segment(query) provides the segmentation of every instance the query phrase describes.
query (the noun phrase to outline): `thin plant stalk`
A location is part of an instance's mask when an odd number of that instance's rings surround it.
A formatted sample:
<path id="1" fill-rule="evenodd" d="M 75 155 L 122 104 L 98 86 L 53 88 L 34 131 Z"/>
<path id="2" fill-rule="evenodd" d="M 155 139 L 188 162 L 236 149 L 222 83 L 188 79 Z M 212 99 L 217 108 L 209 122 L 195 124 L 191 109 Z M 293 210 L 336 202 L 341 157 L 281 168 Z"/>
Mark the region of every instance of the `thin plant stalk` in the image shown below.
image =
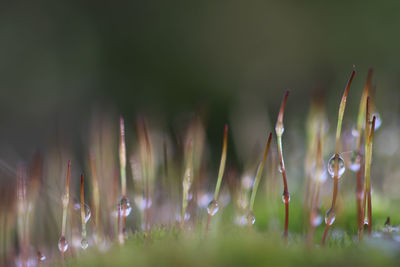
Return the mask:
<path id="1" fill-rule="evenodd" d="M 359 110 L 357 120 L 357 129 L 358 135 L 356 141 L 356 148 L 355 153 L 360 153 L 362 142 L 362 133 L 361 135 L 362 130 L 365 120 L 366 105 L 367 99 L 369 95 L 370 88 L 373 71 L 372 67 L 368 72 L 367 79 L 363 92 L 360 102 Z"/>
<path id="2" fill-rule="evenodd" d="M 362 220 L 362 227 L 359 228 L 359 239 L 361 240 L 363 237 L 364 227 L 365 213 L 366 202 L 368 201 L 368 196 L 366 195 L 367 191 L 367 183 L 366 179 L 369 174 L 368 175 L 369 170 L 368 161 L 368 154 L 370 129 L 370 96 L 368 96 L 366 100 L 365 107 L 365 142 L 364 147 L 365 153 L 364 174 L 364 186 L 362 196 L 363 200 L 362 201 L 361 213 L 360 220 Z"/>
<path id="3" fill-rule="evenodd" d="M 250 211 L 252 215 L 257 191 L 261 178 L 265 164 L 267 157 L 271 141 L 272 137 L 272 132 L 270 132 L 268 138 L 266 146 L 264 152 L 263 157 L 260 163 L 256 173 L 256 176 L 253 187 L 250 200 L 249 213 Z M 250 228 L 252 225 L 253 224 L 249 224 Z"/>
<path id="4" fill-rule="evenodd" d="M 357 121 L 357 128 L 356 128 L 358 135 L 356 141 L 356 146 L 355 151 L 353 156 L 354 160 L 358 160 L 360 164 L 359 168 L 356 175 L 356 193 L 357 213 L 358 223 L 359 239 L 362 232 L 364 224 L 364 220 L 362 212 L 363 192 L 362 180 L 364 168 L 365 162 L 364 164 L 365 157 L 361 153 L 361 147 L 363 132 L 362 134 L 365 117 L 365 113 L 367 97 L 369 96 L 369 93 L 373 71 L 371 67 L 368 72 L 366 83 L 361 97 L 358 116 Z"/>
<path id="5" fill-rule="evenodd" d="M 261 178 L 265 164 L 267 157 L 271 141 L 272 137 L 272 132 L 270 132 L 268 138 L 266 146 L 264 152 L 263 157 L 257 170 L 256 177 L 254 183 L 250 200 L 250 204 L 249 208 L 252 212 L 253 210 L 254 204 L 257 191 Z"/>
<path id="6" fill-rule="evenodd" d="M 366 107 L 365 132 L 366 137 L 365 140 L 365 154 L 364 187 L 363 201 L 362 212 L 362 217 L 365 218 L 365 209 L 366 205 L 367 207 L 368 233 L 371 234 L 372 228 L 372 212 L 371 189 L 371 182 L 370 171 L 372 159 L 372 148 L 376 117 L 374 115 L 371 124 L 370 115 L 370 97 L 367 98 Z M 360 238 L 362 238 L 363 230 L 361 230 Z"/>
<path id="7" fill-rule="evenodd" d="M 64 195 L 62 197 L 63 213 L 62 220 L 62 224 L 61 235 L 60 240 L 61 244 L 59 244 L 61 248 L 65 248 L 65 242 L 67 242 L 65 238 L 66 231 L 67 215 L 69 203 L 69 186 L 70 182 L 71 166 L 71 161 L 68 161 L 68 164 L 66 178 Z M 63 258 L 65 253 L 66 249 L 61 249 L 62 254 Z"/>
<path id="8" fill-rule="evenodd" d="M 188 203 L 188 196 L 190 188 L 193 182 L 193 144 L 192 140 L 190 140 L 188 145 L 187 156 L 185 167 L 184 175 L 182 184 L 183 188 L 182 200 L 181 219 L 181 227 L 185 226 L 184 225 L 186 211 Z"/>
<path id="9" fill-rule="evenodd" d="M 126 152 L 125 137 L 125 133 L 124 120 L 122 116 L 120 118 L 120 143 L 119 150 L 120 168 L 121 188 L 121 192 L 122 196 L 126 196 Z"/>
<path id="10" fill-rule="evenodd" d="M 122 116 L 120 118 L 120 141 L 119 150 L 120 168 L 121 190 L 121 196 L 122 194 L 121 200 L 126 197 L 126 152 L 125 135 L 125 131 L 124 120 Z M 122 203 L 122 211 L 121 213 L 121 209 L 120 205 L 117 212 L 118 213 L 119 241 L 122 245 L 124 242 L 124 232 L 126 228 L 126 201 L 121 201 Z M 120 218 L 121 216 L 120 215 L 122 214 L 122 218 Z"/>
<path id="11" fill-rule="evenodd" d="M 25 170 L 23 166 L 19 166 L 17 170 L 17 201 L 18 199 L 17 208 L 17 230 L 21 256 L 23 266 L 27 266 L 27 263 L 29 255 L 29 239 L 28 241 L 29 236 L 27 224 L 29 208 L 27 207 L 28 203 L 27 204 L 26 181 Z"/>
<path id="12" fill-rule="evenodd" d="M 339 167 L 339 156 L 340 140 L 342 125 L 343 118 L 347 100 L 348 93 L 353 79 L 355 74 L 355 70 L 353 70 L 346 86 L 340 103 L 338 117 L 337 129 L 336 131 L 335 156 L 333 184 L 333 192 L 331 206 L 326 215 L 332 214 L 330 215 L 334 217 L 336 200 L 338 192 Z M 327 236 L 330 226 L 334 222 L 330 220 L 326 220 L 326 226 L 323 235 L 322 241 L 322 245 L 324 245 L 326 241 Z"/>
<path id="13" fill-rule="evenodd" d="M 90 163 L 92 176 L 93 190 L 93 195 L 92 193 L 94 208 L 95 219 L 96 235 L 96 242 L 101 241 L 97 239 L 99 239 L 101 235 L 100 208 L 100 193 L 98 179 L 96 171 L 95 160 L 94 155 L 92 152 L 90 155 Z"/>
<path id="14" fill-rule="evenodd" d="M 219 169 L 217 181 L 212 203 L 215 203 L 215 205 L 218 205 L 217 202 L 224 172 L 226 164 L 227 152 L 228 129 L 228 125 L 226 124 L 225 124 L 224 129 L 223 144 Z M 208 232 L 209 226 L 210 225 L 213 214 L 209 212 L 206 227 L 206 232 Z"/>
<path id="15" fill-rule="evenodd" d="M 81 225 L 82 237 L 81 244 L 84 249 L 87 247 L 87 242 L 86 238 L 87 234 L 86 229 L 86 216 L 84 198 L 84 176 L 85 175 L 81 174 L 80 193 L 80 202 L 81 220 Z"/>
<path id="16" fill-rule="evenodd" d="M 151 149 L 150 140 L 145 122 L 143 119 L 142 124 L 143 122 L 143 127 L 145 142 L 146 159 L 144 180 L 145 182 L 145 196 L 146 194 L 145 205 L 146 209 L 145 210 L 145 219 L 146 231 L 150 230 L 150 217 L 149 202 L 151 197 L 150 194 L 150 181 L 152 181 L 152 156 Z"/>
<path id="17" fill-rule="evenodd" d="M 217 200 L 218 198 L 219 193 L 226 164 L 227 152 L 227 140 L 228 130 L 228 126 L 226 123 L 224 129 L 223 146 L 221 155 L 221 159 L 219 169 L 217 182 L 214 194 L 214 200 Z"/>
<path id="18" fill-rule="evenodd" d="M 366 164 L 366 169 L 365 174 L 366 172 L 365 180 L 367 185 L 366 188 L 366 192 L 368 195 L 368 203 L 367 201 L 368 207 L 368 214 L 367 212 L 368 220 L 368 234 L 371 235 L 372 231 L 372 202 L 371 181 L 371 176 L 370 172 L 372 159 L 372 148 L 374 132 L 375 130 L 376 116 L 373 116 L 373 117 L 370 134 L 369 137 L 368 146 L 368 158 Z"/>
<path id="19" fill-rule="evenodd" d="M 276 134 L 277 138 L 278 156 L 279 158 L 280 166 L 283 182 L 284 189 L 283 192 L 283 199 L 285 206 L 285 214 L 284 233 L 284 237 L 286 240 L 288 235 L 289 213 L 289 209 L 290 193 L 289 195 L 287 180 L 285 166 L 283 157 L 282 142 L 282 137 L 284 130 L 283 118 L 285 107 L 289 93 L 288 89 L 284 95 L 281 105 L 275 129 Z"/>

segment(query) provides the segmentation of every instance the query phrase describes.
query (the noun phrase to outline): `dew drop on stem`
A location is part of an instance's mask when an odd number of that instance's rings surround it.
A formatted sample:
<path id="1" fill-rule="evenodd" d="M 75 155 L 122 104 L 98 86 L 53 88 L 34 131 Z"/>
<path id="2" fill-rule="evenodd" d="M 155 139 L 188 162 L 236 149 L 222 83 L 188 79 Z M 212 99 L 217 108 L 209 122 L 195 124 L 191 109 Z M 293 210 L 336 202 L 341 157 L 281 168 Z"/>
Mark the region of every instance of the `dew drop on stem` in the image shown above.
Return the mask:
<path id="1" fill-rule="evenodd" d="M 282 195 L 282 201 L 285 205 L 286 204 L 290 202 L 290 194 L 288 192 L 284 192 Z"/>
<path id="2" fill-rule="evenodd" d="M 354 154 L 352 157 L 349 167 L 350 170 L 354 172 L 358 172 L 359 168 L 360 170 L 361 162 L 361 156 L 357 154 Z"/>
<path id="3" fill-rule="evenodd" d="M 335 167 L 337 160 L 339 165 L 338 168 L 338 178 L 341 178 L 345 171 L 345 164 L 343 159 L 340 154 L 335 154 L 329 159 L 328 164 L 328 172 L 333 179 L 335 175 Z"/>
<path id="4" fill-rule="evenodd" d="M 119 201 L 118 205 L 117 206 L 117 215 L 126 217 L 130 215 L 132 208 L 129 199 L 125 196 L 123 196 Z"/>
<path id="5" fill-rule="evenodd" d="M 326 214 L 325 216 L 325 220 L 326 226 L 327 224 L 329 226 L 333 224 L 336 218 L 336 215 L 333 209 L 329 209 Z"/>
<path id="6" fill-rule="evenodd" d="M 213 199 L 209 204 L 207 208 L 207 211 L 210 216 L 214 216 L 218 211 L 219 210 L 219 206 L 216 200 Z"/>
<path id="7" fill-rule="evenodd" d="M 65 238 L 64 236 L 61 236 L 58 242 L 58 248 L 60 252 L 65 253 L 67 250 L 69 246 L 68 242 Z"/>
<path id="8" fill-rule="evenodd" d="M 255 223 L 255 217 L 254 212 L 250 210 L 247 215 L 246 217 L 247 223 L 247 224 L 252 225 Z"/>
<path id="9" fill-rule="evenodd" d="M 88 247 L 88 243 L 87 239 L 83 238 L 81 241 L 81 245 L 82 249 L 87 249 Z"/>

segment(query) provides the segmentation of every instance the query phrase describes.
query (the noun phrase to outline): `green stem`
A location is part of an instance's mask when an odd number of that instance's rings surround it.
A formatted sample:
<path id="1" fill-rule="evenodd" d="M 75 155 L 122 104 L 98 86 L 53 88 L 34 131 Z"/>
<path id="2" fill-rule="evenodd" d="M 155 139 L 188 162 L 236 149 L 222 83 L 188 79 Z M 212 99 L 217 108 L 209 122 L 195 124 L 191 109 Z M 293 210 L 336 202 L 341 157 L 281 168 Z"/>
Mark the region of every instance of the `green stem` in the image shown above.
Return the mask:
<path id="1" fill-rule="evenodd" d="M 256 194 L 258 187 L 263 171 L 263 170 L 268 153 L 271 141 L 272 135 L 272 133 L 270 133 L 268 139 L 265 149 L 263 157 L 258 167 L 256 175 L 256 179 L 255 179 L 253 188 L 251 196 L 250 204 L 250 208 L 251 212 L 253 210 Z"/>
<path id="2" fill-rule="evenodd" d="M 223 146 L 222 151 L 220 164 L 219 169 L 217 182 L 214 194 L 214 200 L 217 200 L 218 198 L 219 193 L 226 164 L 227 150 L 227 140 L 228 130 L 228 126 L 229 125 L 225 124 L 224 131 Z"/>

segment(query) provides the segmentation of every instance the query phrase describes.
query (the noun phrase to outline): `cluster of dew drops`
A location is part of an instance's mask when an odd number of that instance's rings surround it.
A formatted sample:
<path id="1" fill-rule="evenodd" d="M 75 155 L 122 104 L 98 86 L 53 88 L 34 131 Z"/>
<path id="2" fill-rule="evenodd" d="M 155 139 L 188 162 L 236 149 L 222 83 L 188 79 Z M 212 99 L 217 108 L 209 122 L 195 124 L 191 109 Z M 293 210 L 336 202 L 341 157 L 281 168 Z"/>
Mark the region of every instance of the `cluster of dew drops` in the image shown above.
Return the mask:
<path id="1" fill-rule="evenodd" d="M 207 208 L 207 213 L 208 211 L 209 216 L 213 216 L 219 211 L 219 207 L 218 202 L 214 199 L 212 200 L 211 200 Z M 255 217 L 254 212 L 250 210 L 247 214 L 245 218 L 245 223 L 247 223 L 249 225 L 253 225 L 255 222 Z"/>
<path id="2" fill-rule="evenodd" d="M 346 168 L 345 166 L 345 162 L 343 158 L 340 154 L 335 154 L 331 156 L 328 162 L 327 170 L 329 174 L 332 178 L 335 178 L 336 161 L 338 163 L 337 172 L 337 179 L 340 179 L 344 173 Z M 361 156 L 356 153 L 354 153 L 352 157 L 351 161 L 349 165 L 349 169 L 354 172 L 356 172 L 360 169 L 361 165 Z M 336 216 L 333 209 L 329 209 L 325 216 L 325 223 L 330 226 L 335 220 Z M 373 114 L 376 118 L 375 131 L 381 126 L 382 122 L 378 112 Z M 352 136 L 358 136 L 359 134 L 358 130 L 352 129 Z"/>
<path id="3" fill-rule="evenodd" d="M 125 217 L 129 216 L 132 210 L 132 208 L 131 204 L 129 200 L 126 196 L 122 196 L 119 201 L 116 209 L 115 216 Z M 68 242 L 64 236 L 61 236 L 58 242 L 58 248 L 60 252 L 64 253 L 68 250 L 69 246 Z M 84 202 L 85 218 L 85 223 L 87 223 L 91 217 L 91 211 L 89 206 L 85 203 Z M 88 243 L 87 239 L 83 238 L 81 241 L 81 245 L 82 249 L 84 249 L 88 248 Z M 75 203 L 73 207 L 75 211 L 79 211 L 81 207 L 80 203 Z"/>
<path id="4" fill-rule="evenodd" d="M 329 174 L 332 178 L 335 178 L 336 161 L 339 165 L 337 169 L 337 177 L 338 179 L 342 177 L 346 169 L 345 164 L 343 157 L 339 154 L 334 154 L 328 161 L 327 170 Z M 132 210 L 131 204 L 129 200 L 126 196 L 122 196 L 117 205 L 115 216 L 128 217 Z M 357 172 L 360 168 L 361 164 L 361 156 L 354 154 L 348 168 L 353 172 Z M 214 216 L 219 210 L 219 205 L 216 199 L 212 199 L 209 203 L 207 207 L 207 211 L 210 216 Z M 58 247 L 60 251 L 64 253 L 68 248 L 69 245 L 67 241 L 64 236 L 61 236 L 58 243 Z M 335 220 L 336 216 L 333 210 L 329 209 L 325 216 L 325 223 L 331 225 Z M 250 210 L 247 214 L 246 219 L 247 224 L 255 224 L 255 217 L 254 212 Z M 85 202 L 84 206 L 85 212 L 85 222 L 88 222 L 91 216 L 91 212 L 89 207 Z M 376 118 L 375 131 L 379 128 L 381 124 L 381 120 L 379 114 L 375 113 Z M 287 193 L 283 193 L 282 198 L 283 203 L 287 203 L 290 202 L 290 195 Z M 88 246 L 86 239 L 82 239 L 81 246 L 85 250 Z M 321 216 L 315 216 L 315 224 L 320 224 L 322 220 Z M 80 209 L 80 204 L 75 204 L 73 209 L 77 210 Z M 352 133 L 355 137 L 360 133 L 353 129 Z M 281 171 L 280 166 L 278 171 L 282 172 Z"/>

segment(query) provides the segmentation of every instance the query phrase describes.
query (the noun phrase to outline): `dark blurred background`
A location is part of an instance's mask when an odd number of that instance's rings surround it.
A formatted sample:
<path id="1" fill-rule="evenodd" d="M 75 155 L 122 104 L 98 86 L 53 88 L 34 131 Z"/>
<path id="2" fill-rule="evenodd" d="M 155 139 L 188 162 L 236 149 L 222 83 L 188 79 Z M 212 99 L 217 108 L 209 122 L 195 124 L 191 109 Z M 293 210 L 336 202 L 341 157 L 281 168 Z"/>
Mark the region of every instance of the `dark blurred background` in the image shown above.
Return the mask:
<path id="1" fill-rule="evenodd" d="M 224 122 L 229 120 L 241 100 L 246 99 L 250 108 L 253 101 L 265 106 L 273 123 L 285 88 L 292 89 L 286 119 L 302 125 L 313 91 L 326 90 L 329 117 L 335 120 L 342 91 L 354 64 L 358 71 L 349 99 L 348 114 L 355 114 L 368 67 L 372 66 L 375 70 L 374 82 L 377 86 L 377 104 L 383 115 L 386 109 L 396 113 L 399 99 L 400 25 L 400 1 L 186 1 L 153 1 L 50 1 L 46 2 L 28 1 L 5 1 L 0 4 L 0 141 L 3 147 L 10 146 L 18 155 L 30 151 L 58 131 L 78 137 L 82 133 L 76 129 L 86 123 L 93 108 L 107 109 L 132 117 L 138 112 L 158 114 L 170 122 L 182 114 L 201 110 L 207 114 L 207 128 L 211 143 L 219 143 Z"/>

